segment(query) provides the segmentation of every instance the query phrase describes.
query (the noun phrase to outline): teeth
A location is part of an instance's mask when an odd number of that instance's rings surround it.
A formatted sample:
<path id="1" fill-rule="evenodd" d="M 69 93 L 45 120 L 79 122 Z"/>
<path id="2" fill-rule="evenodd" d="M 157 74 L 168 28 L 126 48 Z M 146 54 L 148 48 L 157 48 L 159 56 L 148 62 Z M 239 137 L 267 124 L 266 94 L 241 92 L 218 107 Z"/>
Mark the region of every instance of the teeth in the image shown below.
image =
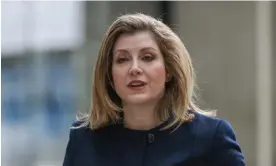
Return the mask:
<path id="1" fill-rule="evenodd" d="M 134 86 L 143 85 L 143 83 L 133 83 L 130 85 Z"/>
<path id="2" fill-rule="evenodd" d="M 146 83 L 140 82 L 134 82 L 130 84 L 128 85 L 130 86 L 142 86 Z"/>

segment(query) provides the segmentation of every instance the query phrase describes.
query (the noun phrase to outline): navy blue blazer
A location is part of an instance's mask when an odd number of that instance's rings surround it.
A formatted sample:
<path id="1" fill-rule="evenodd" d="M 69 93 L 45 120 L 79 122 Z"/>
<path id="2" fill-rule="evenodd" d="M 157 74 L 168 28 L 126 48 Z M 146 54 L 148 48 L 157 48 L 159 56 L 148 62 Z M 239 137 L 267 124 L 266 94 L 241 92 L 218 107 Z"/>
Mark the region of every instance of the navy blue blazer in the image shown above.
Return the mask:
<path id="1" fill-rule="evenodd" d="M 169 120 L 157 127 L 147 131 L 133 130 L 124 128 L 123 124 L 112 124 L 100 129 L 92 130 L 87 127 L 70 130 L 70 135 L 64 159 L 63 166 L 245 166 L 245 160 L 235 136 L 233 129 L 227 121 L 216 118 L 208 117 L 194 112 L 195 117 L 192 121 L 181 125 L 173 132 L 174 128 L 161 131 L 159 129 L 168 123 Z M 79 122 L 72 125 L 77 126 Z"/>

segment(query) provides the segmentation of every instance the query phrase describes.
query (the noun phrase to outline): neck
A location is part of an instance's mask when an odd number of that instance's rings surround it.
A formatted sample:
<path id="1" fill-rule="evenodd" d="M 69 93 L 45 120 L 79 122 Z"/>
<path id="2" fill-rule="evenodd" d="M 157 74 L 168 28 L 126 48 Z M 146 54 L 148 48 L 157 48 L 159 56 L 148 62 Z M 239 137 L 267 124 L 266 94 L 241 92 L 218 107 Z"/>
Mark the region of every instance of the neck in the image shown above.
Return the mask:
<path id="1" fill-rule="evenodd" d="M 153 105 L 124 105 L 124 121 L 125 127 L 130 129 L 137 130 L 148 130 L 153 128 L 159 125 L 160 123 L 156 118 L 155 106 Z"/>

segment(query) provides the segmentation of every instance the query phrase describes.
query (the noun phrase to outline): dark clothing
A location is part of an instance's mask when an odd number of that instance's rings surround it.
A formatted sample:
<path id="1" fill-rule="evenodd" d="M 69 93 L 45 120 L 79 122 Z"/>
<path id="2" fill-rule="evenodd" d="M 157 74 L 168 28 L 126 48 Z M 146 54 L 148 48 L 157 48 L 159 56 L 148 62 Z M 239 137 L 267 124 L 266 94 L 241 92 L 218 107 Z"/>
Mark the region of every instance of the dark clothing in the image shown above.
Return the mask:
<path id="1" fill-rule="evenodd" d="M 182 124 L 174 132 L 174 128 L 162 131 L 158 130 L 165 125 L 168 121 L 153 129 L 146 131 L 133 130 L 124 128 L 123 124 L 113 124 L 98 130 L 93 131 L 89 128 L 71 129 L 70 134 L 70 138 L 68 143 L 64 160 L 63 166 L 245 166 L 244 157 L 238 144 L 232 128 L 229 123 L 224 120 L 208 117 L 194 112 L 195 117 L 192 121 Z M 73 125 L 78 125 L 78 122 Z"/>

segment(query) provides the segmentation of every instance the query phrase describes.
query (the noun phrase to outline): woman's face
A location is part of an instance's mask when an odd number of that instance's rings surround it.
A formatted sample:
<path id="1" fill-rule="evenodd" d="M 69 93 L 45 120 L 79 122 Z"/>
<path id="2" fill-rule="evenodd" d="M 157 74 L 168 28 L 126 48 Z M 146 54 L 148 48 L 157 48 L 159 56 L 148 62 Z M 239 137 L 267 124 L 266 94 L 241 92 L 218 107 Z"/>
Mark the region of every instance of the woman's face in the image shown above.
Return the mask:
<path id="1" fill-rule="evenodd" d="M 124 34 L 119 37 L 114 46 L 113 54 L 112 69 L 112 75 L 115 89 L 117 93 L 122 100 L 124 104 L 143 104 L 147 103 L 156 102 L 163 96 L 165 87 L 166 73 L 163 56 L 159 48 L 152 35 L 148 32 L 138 32 L 133 34 Z"/>

